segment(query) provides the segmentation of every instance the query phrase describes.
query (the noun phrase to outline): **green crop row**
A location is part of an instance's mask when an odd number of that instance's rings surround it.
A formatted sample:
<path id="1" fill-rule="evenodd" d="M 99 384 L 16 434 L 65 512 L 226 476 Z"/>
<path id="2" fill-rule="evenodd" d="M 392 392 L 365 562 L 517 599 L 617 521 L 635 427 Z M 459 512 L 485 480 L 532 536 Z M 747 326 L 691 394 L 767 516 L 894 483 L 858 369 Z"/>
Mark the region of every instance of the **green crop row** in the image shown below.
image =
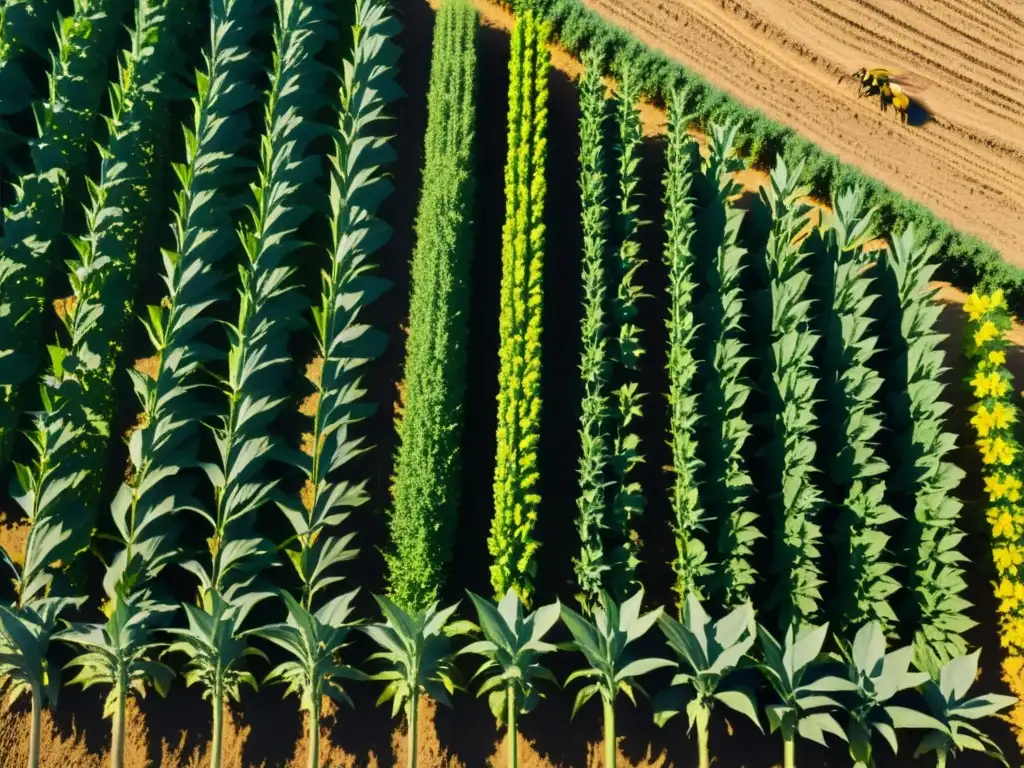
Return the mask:
<path id="1" fill-rule="evenodd" d="M 3 213 L 3 234 L 0 238 L 0 447 L 0 468 L 7 463 L 23 409 L 31 406 L 29 386 L 45 356 L 41 353 L 46 298 L 54 291 L 52 285 L 62 249 L 54 234 L 63 231 L 64 201 L 69 189 L 69 182 L 84 170 L 92 145 L 97 115 L 107 88 L 107 67 L 122 20 L 132 5 L 126 0 L 107 2 L 84 0 L 76 4 L 76 14 L 60 23 L 53 69 L 49 75 L 49 98 L 37 109 L 38 139 L 33 145 L 31 156 L 33 169 L 17 180 L 18 199 Z M 25 3 L 16 3 L 4 9 L 6 24 L 25 10 Z M 108 161 L 105 168 L 123 178 L 127 169 Z M 0 83 L 0 92 L 7 96 L 6 86 Z"/>
<path id="2" fill-rule="evenodd" d="M 499 596 L 513 586 L 528 605 L 532 597 L 536 564 L 534 556 L 539 544 L 532 536 L 539 500 L 537 450 L 540 430 L 541 330 L 543 288 L 545 173 L 549 54 L 547 47 L 550 27 L 528 12 L 519 19 L 513 32 L 510 71 L 508 123 L 509 142 L 505 171 L 506 216 L 503 232 L 499 367 L 497 454 L 494 485 L 495 509 L 488 546 L 495 563 L 491 567 L 491 584 Z"/>
<path id="3" fill-rule="evenodd" d="M 504 4 L 519 12 L 529 9 L 551 22 L 558 41 L 577 57 L 591 47 L 601 52 L 614 75 L 621 77 L 627 69 L 635 70 L 641 92 L 660 103 L 667 103 L 673 94 L 681 91 L 689 121 L 706 129 L 710 122 L 739 122 L 738 147 L 760 167 L 772 167 L 780 155 L 793 167 L 801 160 L 805 162 L 801 181 L 812 184 L 813 193 L 826 201 L 837 196 L 840 190 L 855 186 L 863 189 L 866 204 L 875 208 L 879 228 L 887 232 L 913 225 L 924 240 L 935 244 L 941 259 L 941 276 L 967 291 L 977 286 L 989 290 L 1002 287 L 1012 310 L 1024 316 L 1024 269 L 1007 263 L 994 248 L 976 237 L 960 232 L 922 205 L 913 202 L 839 159 L 754 109 L 745 107 L 692 71 L 649 48 L 628 33 L 602 18 L 598 12 L 586 8 L 582 0 L 504 0 Z"/>
<path id="4" fill-rule="evenodd" d="M 470 284 L 469 271 L 473 250 L 474 159 L 477 15 L 467 0 L 448 0 L 439 10 L 435 28 L 422 189 L 416 223 L 417 245 L 412 257 L 410 315 L 399 434 L 401 442 L 396 460 L 391 523 L 392 550 L 388 555 L 390 595 L 405 610 L 422 610 L 439 597 L 453 549 L 458 522 L 461 476 L 460 454 L 466 382 Z"/>

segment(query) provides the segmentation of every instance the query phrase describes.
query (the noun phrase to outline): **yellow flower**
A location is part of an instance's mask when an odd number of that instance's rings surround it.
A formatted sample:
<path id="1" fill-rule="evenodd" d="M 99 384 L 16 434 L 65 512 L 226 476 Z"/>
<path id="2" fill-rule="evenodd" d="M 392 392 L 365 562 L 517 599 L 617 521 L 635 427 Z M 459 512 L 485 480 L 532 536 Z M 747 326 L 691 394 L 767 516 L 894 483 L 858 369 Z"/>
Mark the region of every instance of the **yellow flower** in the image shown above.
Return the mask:
<path id="1" fill-rule="evenodd" d="M 1024 585 L 1019 583 L 1015 583 L 1004 577 L 997 588 L 996 593 L 996 597 L 1002 601 L 999 607 L 999 612 L 1003 613 L 1007 613 L 1013 610 L 1020 605 L 1021 600 L 1024 599 Z"/>
<path id="2" fill-rule="evenodd" d="M 975 332 L 974 337 L 974 342 L 977 347 L 983 346 L 986 342 L 999 337 L 999 330 L 995 324 L 990 320 L 986 320 L 983 324 L 980 329 Z"/>
<path id="3" fill-rule="evenodd" d="M 993 439 L 983 439 L 978 441 L 978 445 L 982 453 L 982 459 L 985 464 L 992 464 L 999 463 L 1004 465 L 1008 465 L 1012 464 L 1015 455 L 1012 446 L 1001 438 L 997 437 Z"/>
<path id="4" fill-rule="evenodd" d="M 992 415 L 983 404 L 978 404 L 975 415 L 971 418 L 970 423 L 977 431 L 979 437 L 987 437 L 994 424 Z"/>
<path id="5" fill-rule="evenodd" d="M 1015 503 L 1020 500 L 1022 487 L 1022 483 L 1015 475 L 1007 475 L 1004 479 L 1003 484 L 1004 494 L 1008 501 Z"/>
<path id="6" fill-rule="evenodd" d="M 985 374 L 979 371 L 971 381 L 971 386 L 975 389 L 974 394 L 976 398 L 983 398 L 988 396 L 1001 397 L 1005 394 L 1008 386 L 1007 382 L 1003 381 L 998 372 L 994 371 L 991 373 Z"/>
<path id="7" fill-rule="evenodd" d="M 993 365 L 1004 365 L 1006 361 L 1006 355 L 1004 351 L 998 350 L 994 350 L 988 353 L 988 362 Z"/>
<path id="8" fill-rule="evenodd" d="M 989 298 L 989 311 L 1006 307 L 1003 289 L 998 289 L 993 292 Z"/>
<path id="9" fill-rule="evenodd" d="M 996 429 L 1005 429 L 1011 425 L 1015 420 L 1015 410 L 1011 407 L 1004 403 L 1000 402 L 994 405 L 991 414 L 993 425 Z"/>
<path id="10" fill-rule="evenodd" d="M 1010 513 L 1003 511 L 996 519 L 992 526 L 994 538 L 1011 538 L 1014 532 L 1013 519 Z"/>
<path id="11" fill-rule="evenodd" d="M 971 320 L 976 322 L 988 311 L 991 304 L 989 297 L 972 292 L 964 304 L 964 308 Z"/>
<path id="12" fill-rule="evenodd" d="M 997 570 L 1001 573 L 1018 567 L 1024 559 L 1019 548 L 1015 545 L 1011 545 L 1007 547 L 997 547 L 993 549 L 993 554 L 994 560 Z"/>
<path id="13" fill-rule="evenodd" d="M 989 496 L 990 503 L 994 503 L 1000 500 L 1004 495 L 1006 491 L 1003 483 L 999 475 L 989 475 L 984 478 L 985 491 Z"/>

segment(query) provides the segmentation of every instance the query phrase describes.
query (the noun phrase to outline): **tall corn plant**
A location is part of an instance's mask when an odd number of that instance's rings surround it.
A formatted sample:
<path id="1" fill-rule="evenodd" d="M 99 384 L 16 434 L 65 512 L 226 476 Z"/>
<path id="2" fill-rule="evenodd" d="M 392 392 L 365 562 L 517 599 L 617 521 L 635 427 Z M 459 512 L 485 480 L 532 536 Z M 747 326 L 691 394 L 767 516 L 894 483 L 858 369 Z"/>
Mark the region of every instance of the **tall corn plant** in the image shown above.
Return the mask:
<path id="1" fill-rule="evenodd" d="M 175 543 L 181 525 L 175 511 L 195 503 L 181 471 L 196 464 L 195 446 L 201 404 L 194 395 L 196 369 L 213 352 L 196 338 L 211 322 L 203 313 L 219 298 L 217 262 L 234 240 L 232 212 L 238 205 L 229 193 L 242 163 L 236 155 L 248 123 L 245 111 L 257 96 L 249 81 L 254 61 L 244 50 L 258 26 L 255 4 L 241 0 L 215 0 L 211 6 L 209 47 L 203 71 L 198 72 L 192 124 L 185 129 L 185 162 L 174 166 L 179 183 L 174 218 L 175 250 L 163 252 L 165 295 L 159 306 L 150 306 L 143 321 L 154 349 L 145 371 L 129 371 L 143 410 L 139 424 L 129 437 L 130 474 L 111 502 L 111 513 L 121 545 L 104 576 L 107 623 L 77 626 L 59 638 L 80 646 L 85 653 L 73 662 L 82 668 L 77 680 L 85 686 L 97 683 L 112 685 L 106 713 L 112 716 L 111 768 L 123 765 L 125 706 L 134 689 L 142 695 L 150 682 L 161 691 L 166 684 L 166 668 L 154 660 L 153 626 L 167 619 L 174 606 L 154 590 L 153 580 L 178 552 Z"/>
<path id="2" fill-rule="evenodd" d="M 642 513 L 645 503 L 640 484 L 635 478 L 636 467 L 643 461 L 635 422 L 642 414 L 640 403 L 642 398 L 636 378 L 642 353 L 639 327 L 635 324 L 640 299 L 646 296 L 637 280 L 637 271 L 642 265 L 638 235 L 642 223 L 638 218 L 639 151 L 642 140 L 642 126 L 639 113 L 639 82 L 632 68 L 627 66 L 622 76 L 616 104 L 618 185 L 618 209 L 615 216 L 615 251 L 610 272 L 616 290 L 610 301 L 609 323 L 617 340 L 612 346 L 613 367 L 612 386 L 617 385 L 611 394 L 611 466 L 613 478 L 610 521 L 605 531 L 605 549 L 609 562 L 605 585 L 619 601 L 636 587 L 635 576 L 639 560 L 639 541 L 635 533 L 636 517 Z"/>
<path id="3" fill-rule="evenodd" d="M 532 535 L 540 499 L 537 457 L 541 410 L 540 386 L 543 285 L 545 173 L 548 84 L 550 23 L 538 20 L 530 10 L 518 18 L 512 37 L 509 96 L 509 144 L 505 170 L 506 216 L 503 232 L 499 367 L 497 452 L 494 487 L 495 511 L 487 547 L 494 560 L 490 570 L 492 587 L 499 598 L 512 586 L 528 607 L 532 601 L 536 563 L 534 557 L 539 544 Z"/>
<path id="4" fill-rule="evenodd" d="M 808 290 L 811 276 L 806 259 L 810 254 L 800 233 L 807 223 L 810 206 L 801 200 L 810 190 L 799 185 L 803 164 L 790 171 L 780 157 L 761 196 L 773 219 L 765 254 L 770 285 L 771 309 L 771 363 L 763 378 L 771 402 L 770 422 L 774 438 L 763 450 L 773 482 L 769 503 L 775 522 L 774 563 L 777 576 L 771 602 L 778 607 L 780 626 L 798 629 L 808 622 L 813 622 L 821 612 L 821 587 L 824 582 L 822 570 L 820 517 L 825 501 L 814 476 L 815 439 L 816 371 L 812 354 L 819 338 L 811 327 L 812 303 Z"/>
<path id="5" fill-rule="evenodd" d="M 390 229 L 375 216 L 379 205 L 391 192 L 385 168 L 395 157 L 387 136 L 381 134 L 382 124 L 389 119 L 387 106 L 402 94 L 394 79 L 400 51 L 392 40 L 401 28 L 385 0 L 357 0 L 349 54 L 342 68 L 339 125 L 331 161 L 330 215 L 332 236 L 327 265 L 322 271 L 322 301 L 313 310 L 320 359 L 312 377 L 314 388 L 311 431 L 304 440 L 304 451 L 294 453 L 296 467 L 307 478 L 297 503 L 289 498 L 280 504 L 295 533 L 285 550 L 302 584 L 300 599 L 289 602 L 289 624 L 299 632 L 270 628 L 278 633 L 285 632 L 293 638 L 286 647 L 294 658 L 271 673 L 293 685 L 309 715 L 310 767 L 318 760 L 320 705 L 323 694 L 341 698 L 335 677 L 361 677 L 349 668 L 332 661 L 348 633 L 348 604 L 355 593 L 329 597 L 342 579 L 335 567 L 358 554 L 352 544 L 353 534 L 338 531 L 351 511 L 366 501 L 365 481 L 352 481 L 343 472 L 366 449 L 349 428 L 372 414 L 374 405 L 365 402 L 358 368 L 381 354 L 388 339 L 382 332 L 361 322 L 360 314 L 389 284 L 372 274 L 374 254 L 390 237 Z M 313 674 L 317 664 L 329 665 L 325 672 Z"/>
<path id="6" fill-rule="evenodd" d="M 474 155 L 477 53 L 476 49 L 477 13 L 466 0 L 448 0 L 439 11 L 435 28 L 425 148 L 426 160 L 416 225 L 417 243 L 412 259 L 409 333 L 405 368 L 403 413 L 399 426 L 400 445 L 396 459 L 391 526 L 391 548 L 387 556 L 391 599 L 407 610 L 422 610 L 438 599 L 452 554 L 458 522 L 461 468 L 460 449 L 464 410 L 469 312 L 469 269 L 473 253 Z"/>
<path id="7" fill-rule="evenodd" d="M 707 516 L 699 491 L 698 478 L 703 464 L 697 453 L 699 415 L 697 403 L 697 321 L 694 313 L 697 284 L 695 279 L 696 257 L 692 242 L 697 228 L 693 184 L 698 160 L 695 144 L 687 134 L 688 116 L 683 112 L 684 98 L 677 92 L 670 101 L 664 186 L 666 242 L 663 259 L 668 271 L 668 343 L 669 409 L 668 442 L 672 452 L 672 481 L 670 494 L 676 550 L 673 566 L 679 615 L 689 595 L 701 599 L 705 596 L 708 578 L 714 569 L 708 559 Z"/>
<path id="8" fill-rule="evenodd" d="M 873 210 L 864 211 L 855 190 L 846 190 L 833 200 L 831 227 L 822 233 L 822 258 L 830 274 L 822 296 L 830 308 L 822 325 L 823 425 L 819 455 L 837 494 L 833 500 L 842 508 L 837 524 L 838 561 L 835 569 L 838 598 L 834 611 L 841 637 L 867 622 L 878 621 L 884 634 L 890 632 L 898 620 L 889 599 L 901 588 L 893 573 L 896 566 L 888 550 L 890 535 L 887 529 L 900 516 L 884 501 L 886 490 L 884 475 L 889 468 L 879 450 L 883 424 L 877 396 L 882 386 L 882 377 L 870 366 L 880 342 L 873 332 L 870 309 L 877 298 L 868 292 L 873 278 L 865 269 L 869 258 L 862 248 L 874 235 L 869 229 Z"/>
<path id="9" fill-rule="evenodd" d="M 588 609 L 600 598 L 604 575 L 610 567 L 602 536 L 609 523 L 609 480 L 611 440 L 608 433 L 610 360 L 608 338 L 606 267 L 608 259 L 610 205 L 604 153 L 604 133 L 607 114 L 602 77 L 602 59 L 596 51 L 588 50 L 583 57 L 584 73 L 580 82 L 580 184 L 584 250 L 582 277 L 584 299 L 583 346 L 580 368 L 584 389 L 580 425 L 581 452 L 578 470 L 580 489 L 577 523 L 581 541 L 580 555 L 573 562 L 580 593 L 580 603 Z"/>
<path id="10" fill-rule="evenodd" d="M 224 406 L 211 428 L 218 460 L 201 465 L 212 489 L 212 508 L 192 507 L 211 526 L 206 562 L 190 561 L 183 566 L 200 580 L 197 604 L 187 606 L 189 630 L 173 630 L 178 639 L 170 649 L 189 656 L 186 684 L 201 684 L 212 706 L 213 726 L 212 762 L 217 767 L 221 758 L 224 707 L 228 697 L 238 699 L 240 684 L 255 685 L 255 679 L 240 667 L 246 656 L 256 653 L 242 628 L 252 606 L 270 595 L 255 586 L 260 570 L 275 563 L 274 548 L 256 531 L 255 518 L 271 501 L 277 484 L 263 477 L 274 448 L 270 430 L 286 398 L 283 383 L 290 365 L 288 346 L 290 332 L 301 326 L 302 304 L 288 259 L 301 244 L 294 233 L 312 211 L 300 201 L 300 191 L 317 177 L 317 161 L 306 153 L 316 132 L 310 120 L 318 108 L 323 69 L 314 58 L 325 39 L 319 28 L 325 21 L 324 9 L 314 4 L 278 0 L 273 63 L 264 113 L 266 131 L 261 142 L 257 181 L 253 183 L 249 222 L 239 230 L 243 256 L 239 270 L 239 301 L 237 319 L 226 324 L 230 345 L 223 388 Z"/>
<path id="11" fill-rule="evenodd" d="M 904 541 L 909 594 L 905 610 L 905 621 L 914 627 L 916 659 L 927 670 L 967 652 L 963 634 L 976 624 L 964 614 L 970 603 L 960 595 L 966 588 L 962 565 L 966 558 L 957 549 L 964 535 L 956 526 L 962 505 L 953 495 L 965 474 L 947 458 L 955 446 L 955 434 L 946 431 L 944 415 L 951 406 L 942 399 L 944 386 L 940 379 L 947 369 L 940 343 L 946 337 L 935 330 L 941 309 L 934 299 L 935 290 L 929 283 L 937 267 L 932 260 L 940 244 L 925 245 L 917 240 L 912 226 L 893 238 L 881 267 L 900 312 L 889 320 L 897 354 L 893 371 L 906 384 L 889 395 L 889 418 L 900 460 L 892 479 L 892 491 L 913 505 L 913 517 L 908 519 Z"/>
<path id="12" fill-rule="evenodd" d="M 704 427 L 699 434 L 700 453 L 705 457 L 702 479 L 708 489 L 707 515 L 716 520 L 717 560 L 709 585 L 710 595 L 730 608 L 746 601 L 755 577 L 754 542 L 763 536 L 756 526 L 757 516 L 750 508 L 751 481 L 741 454 L 752 427 L 744 416 L 744 405 L 752 389 L 744 371 L 749 358 L 745 356 L 739 332 L 745 316 L 740 283 L 747 251 L 739 242 L 739 230 L 745 213 L 729 201 L 742 190 L 732 174 L 744 167 L 734 148 L 738 124 L 712 125 L 708 157 L 701 172 L 713 190 L 713 196 L 699 214 L 694 242 L 702 269 L 707 269 L 701 280 L 708 288 L 695 313 L 702 327 L 698 335 L 701 361 L 700 379 L 709 382 L 699 406 Z"/>
<path id="13" fill-rule="evenodd" d="M 70 181 L 83 171 L 91 150 L 97 115 L 107 89 L 107 67 L 123 17 L 132 4 L 127 0 L 75 0 L 75 13 L 59 23 L 47 98 L 37 105 L 38 139 L 33 142 L 31 156 L 33 169 L 16 182 L 17 199 L 3 214 L 3 234 L 0 238 L 0 468 L 7 462 L 23 408 L 31 402 L 29 382 L 47 355 L 42 354 L 44 307 L 61 250 L 54 236 L 62 230 L 64 203 Z M 0 9 L 2 36 L 0 40 L 0 103 L 7 105 L 16 100 L 17 86 L 4 80 L 17 66 L 16 59 L 3 59 L 2 50 L 38 46 L 40 31 L 32 27 L 57 8 L 56 4 L 14 2 Z M 23 32 L 36 42 L 19 37 Z M 49 33 L 50 20 L 44 23 Z"/>

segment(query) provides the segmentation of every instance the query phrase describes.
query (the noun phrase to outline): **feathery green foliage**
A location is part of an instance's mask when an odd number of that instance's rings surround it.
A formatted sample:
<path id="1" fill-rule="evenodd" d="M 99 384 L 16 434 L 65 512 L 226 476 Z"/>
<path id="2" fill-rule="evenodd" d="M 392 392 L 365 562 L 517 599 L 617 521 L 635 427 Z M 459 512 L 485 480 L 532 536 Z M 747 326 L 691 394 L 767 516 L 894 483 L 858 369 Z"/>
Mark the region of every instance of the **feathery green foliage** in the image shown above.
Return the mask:
<path id="1" fill-rule="evenodd" d="M 970 603 L 960 595 L 966 588 L 962 565 L 966 558 L 957 550 L 964 535 L 956 526 L 963 505 L 953 496 L 965 473 L 948 460 L 955 445 L 955 434 L 946 431 L 944 415 L 951 406 L 942 400 L 944 388 L 941 378 L 947 369 L 940 343 L 946 337 L 936 331 L 941 308 L 934 298 L 937 289 L 929 285 L 937 267 L 932 260 L 939 245 L 919 243 L 912 226 L 893 239 L 880 266 L 884 279 L 879 281 L 897 312 L 888 318 L 884 334 L 895 353 L 890 380 L 896 382 L 888 396 L 886 425 L 895 436 L 893 445 L 898 454 L 891 485 L 897 511 L 904 500 L 914 512 L 907 520 L 904 542 L 909 594 L 902 619 L 914 629 L 918 665 L 930 669 L 966 652 L 963 634 L 977 623 L 964 614 Z"/>
<path id="2" fill-rule="evenodd" d="M 499 369 L 497 452 L 494 486 L 495 509 L 488 546 L 494 561 L 489 574 L 496 595 L 500 596 L 513 586 L 528 607 L 531 603 L 536 566 L 534 555 L 540 544 L 532 536 L 540 500 L 537 458 L 541 411 L 540 385 L 543 288 L 545 175 L 549 55 L 547 47 L 549 27 L 528 12 L 518 19 L 513 33 L 509 93 L 509 143 L 505 171 L 506 217 L 503 231 Z"/>
<path id="3" fill-rule="evenodd" d="M 31 148 L 32 171 L 27 171 L 16 183 L 17 199 L 4 213 L 3 234 L 0 238 L 0 467 L 8 461 L 22 409 L 28 405 L 30 383 L 40 364 L 45 306 L 61 249 L 54 235 L 62 230 L 64 202 L 71 180 L 84 169 L 91 150 L 97 114 L 107 89 L 107 67 L 122 20 L 131 5 L 127 0 L 76 0 L 74 15 L 63 20 L 58 27 L 57 45 L 49 80 L 49 95 L 37 108 L 38 137 Z M 0 11 L 7 26 L 30 6 L 42 14 L 48 5 L 13 3 Z M 130 112 L 114 98 L 121 126 L 110 130 L 131 131 L 132 122 L 143 116 Z M 14 92 L 0 77 L 0 89 L 5 103 Z M 8 73 L 15 62 L 0 63 L 0 72 Z"/>
<path id="4" fill-rule="evenodd" d="M 770 174 L 769 186 L 760 193 L 772 219 L 765 256 L 770 285 L 767 292 L 771 302 L 771 362 L 762 385 L 769 394 L 772 441 L 765 445 L 760 455 L 764 458 L 773 484 L 769 500 L 775 527 L 774 567 L 777 577 L 771 600 L 778 609 L 779 626 L 799 628 L 817 619 L 821 611 L 822 566 L 820 517 L 824 500 L 814 477 L 816 373 L 812 353 L 819 338 L 811 326 L 810 278 L 804 237 L 796 240 L 807 223 L 810 206 L 801 200 L 809 193 L 809 188 L 798 186 L 802 166 L 791 171 L 781 158 Z"/>
<path id="5" fill-rule="evenodd" d="M 900 587 L 887 546 L 890 539 L 885 527 L 900 517 L 884 501 L 886 490 L 883 476 L 888 468 L 878 449 L 883 427 L 878 398 L 883 378 L 870 366 L 880 341 L 874 335 L 869 311 L 877 298 L 868 292 L 873 277 L 864 271 L 869 259 L 862 248 L 874 235 L 869 229 L 872 212 L 863 210 L 857 193 L 849 189 L 833 201 L 831 227 L 822 233 L 820 243 L 823 283 L 818 292 L 828 309 L 822 313 L 822 389 L 823 412 L 818 453 L 836 494 L 829 501 L 842 510 L 837 523 L 836 547 L 839 555 L 836 566 L 837 603 L 834 610 L 840 635 L 847 636 L 851 630 L 869 621 L 878 621 L 887 635 L 893 629 L 898 617 L 889 601 Z"/>
<path id="6" fill-rule="evenodd" d="M 698 334 L 700 379 L 708 384 L 699 403 L 701 420 L 707 426 L 699 431 L 699 445 L 705 460 L 702 481 L 708 489 L 707 514 L 716 521 L 717 560 L 709 587 L 712 597 L 730 607 L 745 602 L 755 577 L 753 542 L 764 536 L 756 527 L 757 515 L 749 507 L 751 480 L 743 464 L 742 450 L 752 428 L 744 416 L 744 406 L 751 390 L 743 371 L 749 358 L 745 357 L 739 331 L 745 316 L 740 282 L 747 250 L 737 241 L 744 211 L 731 204 L 730 199 L 741 191 L 732 174 L 744 167 L 734 148 L 738 125 L 712 126 L 708 156 L 702 172 L 714 195 L 700 210 L 694 242 L 701 268 L 707 270 L 701 281 L 708 288 L 695 313 L 703 325 Z"/>
<path id="7" fill-rule="evenodd" d="M 580 189 L 584 248 L 582 274 L 584 309 L 580 371 L 584 387 L 580 425 L 581 452 L 578 471 L 580 490 L 577 521 L 581 542 L 580 555 L 573 561 L 580 592 L 579 599 L 588 612 L 600 596 L 604 574 L 609 567 L 601 535 L 608 525 L 609 504 L 610 436 L 608 432 L 611 363 L 608 346 L 608 304 L 606 278 L 610 208 L 604 144 L 606 113 L 605 87 L 602 81 L 602 59 L 594 52 L 588 52 L 583 61 L 584 72 L 580 82 Z"/>
<path id="8" fill-rule="evenodd" d="M 473 252 L 474 154 L 477 54 L 476 49 L 477 13 L 467 0 L 447 0 L 439 11 L 435 26 L 423 182 L 416 224 L 417 244 L 412 258 L 409 332 L 403 390 L 403 408 L 399 426 L 400 445 L 396 459 L 391 520 L 391 550 L 387 555 L 390 597 L 406 610 L 421 610 L 439 598 L 457 532 L 461 473 L 460 454 L 466 380 L 470 285 L 469 270 Z"/>
<path id="9" fill-rule="evenodd" d="M 604 548 L 609 567 L 605 575 L 606 586 L 616 599 L 623 600 L 636 586 L 635 579 L 639 558 L 639 541 L 635 531 L 636 517 L 642 513 L 645 503 L 640 483 L 633 478 L 635 467 L 644 460 L 639 451 L 639 435 L 634 432 L 635 422 L 642 414 L 640 403 L 642 399 L 636 378 L 643 349 L 640 343 L 640 330 L 636 323 L 639 299 L 646 297 L 637 281 L 637 270 L 643 265 L 637 236 L 642 223 L 638 218 L 639 150 L 642 139 L 642 126 L 639 113 L 639 85 L 632 69 L 626 68 L 620 81 L 620 92 L 616 98 L 617 141 L 615 151 L 618 172 L 617 209 L 615 213 L 614 241 L 615 249 L 609 274 L 616 291 L 610 298 L 609 324 L 616 341 L 612 346 L 613 367 L 610 398 L 611 467 L 613 478 L 610 518 L 606 527 Z"/>
<path id="10" fill-rule="evenodd" d="M 697 284 L 695 280 L 696 256 L 693 245 L 696 228 L 696 217 L 693 184 L 699 161 L 696 145 L 688 135 L 682 97 L 678 93 L 670 103 L 664 184 L 666 245 L 663 258 L 668 274 L 668 349 L 669 407 L 668 440 L 672 453 L 672 481 L 670 497 L 673 514 L 672 526 L 676 544 L 676 555 L 673 566 L 680 613 L 689 595 L 703 599 L 712 567 L 708 560 L 706 516 L 697 481 L 703 464 L 698 454 L 698 429 L 699 419 L 697 391 L 698 362 L 696 357 L 697 323 L 694 313 Z"/>
<path id="11" fill-rule="evenodd" d="M 309 611 L 318 592 L 343 578 L 327 571 L 358 553 L 350 544 L 355 534 L 337 535 L 336 528 L 345 522 L 351 510 L 366 502 L 365 480 L 357 482 L 339 476 L 340 470 L 367 450 L 362 439 L 349 432 L 352 426 L 372 415 L 376 405 L 365 402 L 359 368 L 380 355 L 388 342 L 384 333 L 361 322 L 360 313 L 390 286 L 386 281 L 372 274 L 374 253 L 390 238 L 390 228 L 375 216 L 379 205 L 393 190 L 384 169 L 395 157 L 388 138 L 379 133 L 381 123 L 388 118 L 387 105 L 402 94 L 394 80 L 400 49 L 391 41 L 400 26 L 383 0 L 358 0 L 350 56 L 344 64 L 340 94 L 340 119 L 332 161 L 330 208 L 332 235 L 326 268 L 322 270 L 321 306 L 312 308 L 320 360 L 311 379 L 315 389 L 311 431 L 307 438 L 307 451 L 293 453 L 293 462 L 306 479 L 300 500 L 282 500 L 281 506 L 295 532 L 295 547 L 285 550 L 303 585 L 301 604 Z"/>

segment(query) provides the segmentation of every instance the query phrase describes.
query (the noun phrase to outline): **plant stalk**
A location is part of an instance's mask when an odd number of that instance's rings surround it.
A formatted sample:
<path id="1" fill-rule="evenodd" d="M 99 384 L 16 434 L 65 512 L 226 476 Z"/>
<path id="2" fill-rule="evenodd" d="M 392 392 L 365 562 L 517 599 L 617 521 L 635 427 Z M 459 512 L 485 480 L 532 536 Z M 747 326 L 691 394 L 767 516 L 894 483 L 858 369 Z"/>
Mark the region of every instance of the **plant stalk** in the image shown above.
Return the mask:
<path id="1" fill-rule="evenodd" d="M 698 752 L 699 768 L 709 768 L 710 764 L 709 747 L 709 718 L 702 721 L 698 719 L 697 728 Z"/>
<path id="2" fill-rule="evenodd" d="M 417 764 L 418 736 L 418 692 L 414 692 L 410 697 L 407 705 L 408 735 L 407 741 L 409 750 L 407 764 L 409 768 L 416 768 Z"/>
<path id="3" fill-rule="evenodd" d="M 786 738 L 784 741 L 784 768 L 796 768 L 795 753 L 795 738 Z"/>
<path id="4" fill-rule="evenodd" d="M 314 695 L 312 710 L 309 714 L 309 744 L 308 768 L 319 768 L 320 764 L 320 734 L 319 730 L 320 714 L 320 701 L 318 695 Z"/>
<path id="5" fill-rule="evenodd" d="M 222 760 L 223 718 L 223 696 L 216 694 L 212 697 L 213 707 L 213 727 L 211 749 L 211 768 L 220 768 Z"/>
<path id="6" fill-rule="evenodd" d="M 517 705 L 514 685 L 508 688 L 507 693 L 507 717 L 508 727 L 507 731 L 508 751 L 508 768 L 518 768 L 517 716 Z"/>
<path id="7" fill-rule="evenodd" d="M 123 768 L 124 758 L 126 701 L 127 697 L 125 690 L 122 686 L 118 694 L 117 706 L 113 716 L 111 742 L 110 768 Z"/>
<path id="8" fill-rule="evenodd" d="M 31 713 L 31 723 L 28 768 L 38 768 L 40 760 L 40 752 L 42 695 L 42 691 L 39 686 L 32 686 Z"/>
<path id="9" fill-rule="evenodd" d="M 945 768 L 947 759 L 947 755 L 945 751 L 939 750 L 937 753 L 937 768 Z"/>
<path id="10" fill-rule="evenodd" d="M 605 755 L 604 764 L 605 768 L 616 768 L 616 760 L 617 756 L 615 726 L 614 711 L 613 703 L 604 699 L 603 703 L 604 713 L 604 747 Z"/>

